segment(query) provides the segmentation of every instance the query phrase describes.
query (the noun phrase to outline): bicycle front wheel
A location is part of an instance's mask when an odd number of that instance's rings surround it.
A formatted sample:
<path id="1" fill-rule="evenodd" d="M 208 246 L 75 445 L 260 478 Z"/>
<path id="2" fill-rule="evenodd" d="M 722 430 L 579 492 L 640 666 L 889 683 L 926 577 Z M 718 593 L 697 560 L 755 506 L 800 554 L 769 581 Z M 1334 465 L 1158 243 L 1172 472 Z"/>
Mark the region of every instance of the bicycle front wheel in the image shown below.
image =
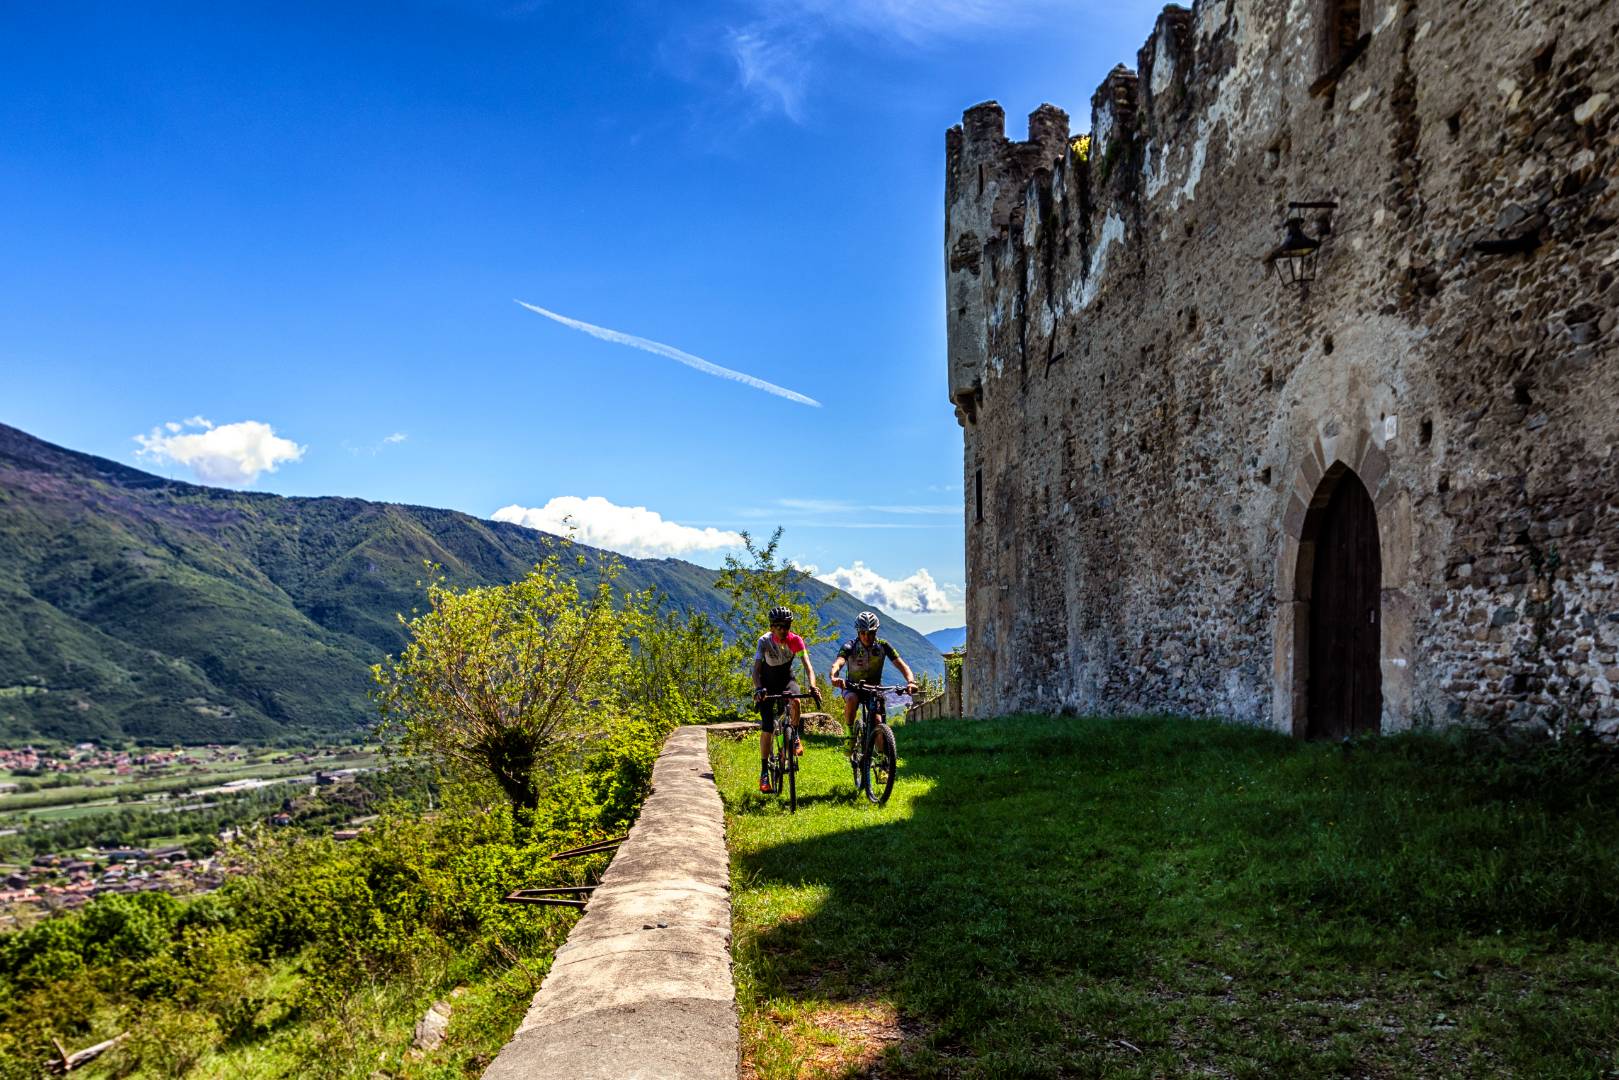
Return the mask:
<path id="1" fill-rule="evenodd" d="M 797 749 L 798 737 L 795 733 L 789 746 L 786 759 L 787 781 L 787 793 L 790 812 L 796 812 L 796 778 L 798 770 L 798 762 Z"/>
<path id="2" fill-rule="evenodd" d="M 879 805 L 884 804 L 890 796 L 897 774 L 897 748 L 894 733 L 887 723 L 878 723 L 875 728 L 869 763 L 869 770 L 865 791 L 869 801 Z"/>

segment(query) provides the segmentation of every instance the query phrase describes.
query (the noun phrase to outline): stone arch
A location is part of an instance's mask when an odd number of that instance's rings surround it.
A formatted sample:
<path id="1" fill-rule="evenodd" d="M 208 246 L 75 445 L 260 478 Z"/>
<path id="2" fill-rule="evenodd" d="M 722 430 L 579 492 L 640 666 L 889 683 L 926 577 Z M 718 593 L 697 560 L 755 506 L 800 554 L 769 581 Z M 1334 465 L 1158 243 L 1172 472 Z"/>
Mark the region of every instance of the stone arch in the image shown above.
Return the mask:
<path id="1" fill-rule="evenodd" d="M 1392 436 L 1380 442 L 1365 428 L 1346 430 L 1342 424 L 1330 422 L 1295 456 L 1298 462 L 1286 499 L 1276 570 L 1276 611 L 1272 720 L 1279 729 L 1303 738 L 1309 723 L 1310 594 L 1320 522 L 1340 482 L 1351 474 L 1362 484 L 1373 502 L 1381 563 L 1379 669 L 1382 701 L 1378 728 L 1387 733 L 1409 725 L 1411 608 L 1404 590 L 1409 577 L 1412 548 L 1410 502 L 1402 487 L 1390 478 L 1390 454 L 1396 450 Z"/>

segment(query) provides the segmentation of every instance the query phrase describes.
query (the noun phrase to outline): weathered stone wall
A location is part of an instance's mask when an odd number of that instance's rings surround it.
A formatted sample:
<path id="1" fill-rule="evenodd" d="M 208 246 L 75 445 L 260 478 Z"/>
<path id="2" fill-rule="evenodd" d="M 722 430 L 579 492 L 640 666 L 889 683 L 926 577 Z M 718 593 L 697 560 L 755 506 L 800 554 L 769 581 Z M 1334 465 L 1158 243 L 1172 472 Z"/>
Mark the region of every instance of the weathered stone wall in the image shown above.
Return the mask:
<path id="1" fill-rule="evenodd" d="M 1382 729 L 1396 730 L 1423 719 L 1619 717 L 1619 356 L 1614 330 L 1619 301 L 1619 2 L 1603 0 L 1360 0 L 1364 49 L 1333 79 L 1322 51 L 1329 0 L 1199 0 L 1193 10 L 1166 8 L 1131 71 L 1115 68 L 1093 97 L 1089 159 L 1070 149 L 1067 115 L 1047 105 L 1031 115 L 1028 141 L 1008 141 L 999 105 L 976 105 L 947 136 L 946 241 L 950 395 L 964 428 L 971 713 L 1024 708 L 1216 714 L 1300 730 L 1308 643 L 1302 628 L 1311 548 L 1304 520 L 1328 470 L 1354 469 L 1376 501 L 1382 565 Z M 1336 200 L 1315 283 L 1305 292 L 1276 283 L 1261 258 L 1280 242 L 1287 202 Z"/>

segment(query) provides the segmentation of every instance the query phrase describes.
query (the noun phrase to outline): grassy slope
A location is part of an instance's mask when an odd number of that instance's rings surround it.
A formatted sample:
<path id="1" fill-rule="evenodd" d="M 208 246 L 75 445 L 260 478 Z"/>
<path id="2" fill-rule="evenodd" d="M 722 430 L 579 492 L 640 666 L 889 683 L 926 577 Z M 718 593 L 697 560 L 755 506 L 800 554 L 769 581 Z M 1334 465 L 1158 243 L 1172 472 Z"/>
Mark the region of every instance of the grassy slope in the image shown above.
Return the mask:
<path id="1" fill-rule="evenodd" d="M 251 741 L 306 731 L 349 731 L 371 719 L 366 668 L 403 643 L 396 616 L 420 603 L 423 560 L 438 562 L 456 585 L 507 583 L 545 555 L 543 533 L 450 511 L 334 498 L 307 499 L 228 491 L 169 481 L 101 459 L 55 447 L 0 424 L 0 743 L 44 737 L 71 741 L 129 736 L 157 742 Z M 679 560 L 625 560 L 625 587 L 658 587 L 684 608 L 720 614 L 727 603 L 713 587 L 714 572 Z M 936 672 L 943 669 L 937 652 L 919 635 L 889 619 L 886 632 L 915 668 Z M 839 593 L 828 610 L 841 623 L 851 623 L 859 604 Z"/>
<path id="2" fill-rule="evenodd" d="M 1023 719 L 900 726 L 901 780 L 887 808 L 854 804 L 847 770 L 826 738 L 811 738 L 803 784 L 810 801 L 796 816 L 755 792 L 757 743 L 711 741 L 716 775 L 727 803 L 735 908 L 735 957 L 748 1066 L 757 1077 L 890 1076 L 1602 1076 L 1619 1067 L 1619 807 L 1612 779 L 1595 789 L 1465 758 L 1438 737 L 1394 737 L 1343 749 L 1210 722 Z"/>

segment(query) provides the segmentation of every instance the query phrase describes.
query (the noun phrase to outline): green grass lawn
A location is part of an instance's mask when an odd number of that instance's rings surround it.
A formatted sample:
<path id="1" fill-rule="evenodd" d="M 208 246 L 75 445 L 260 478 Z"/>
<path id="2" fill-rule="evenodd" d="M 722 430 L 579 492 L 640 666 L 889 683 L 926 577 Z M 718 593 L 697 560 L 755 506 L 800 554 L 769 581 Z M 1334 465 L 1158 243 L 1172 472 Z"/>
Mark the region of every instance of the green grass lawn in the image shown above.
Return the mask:
<path id="1" fill-rule="evenodd" d="M 809 738 L 798 814 L 757 791 L 757 739 L 710 741 L 732 849 L 735 966 L 742 1017 L 746 1077 L 1359 1076 L 1619 1076 L 1619 780 L 1554 759 L 1502 759 L 1441 736 L 1410 735 L 1328 746 L 1210 721 L 1025 718 L 898 727 L 901 778 L 886 808 L 857 802 L 835 738 Z"/>

